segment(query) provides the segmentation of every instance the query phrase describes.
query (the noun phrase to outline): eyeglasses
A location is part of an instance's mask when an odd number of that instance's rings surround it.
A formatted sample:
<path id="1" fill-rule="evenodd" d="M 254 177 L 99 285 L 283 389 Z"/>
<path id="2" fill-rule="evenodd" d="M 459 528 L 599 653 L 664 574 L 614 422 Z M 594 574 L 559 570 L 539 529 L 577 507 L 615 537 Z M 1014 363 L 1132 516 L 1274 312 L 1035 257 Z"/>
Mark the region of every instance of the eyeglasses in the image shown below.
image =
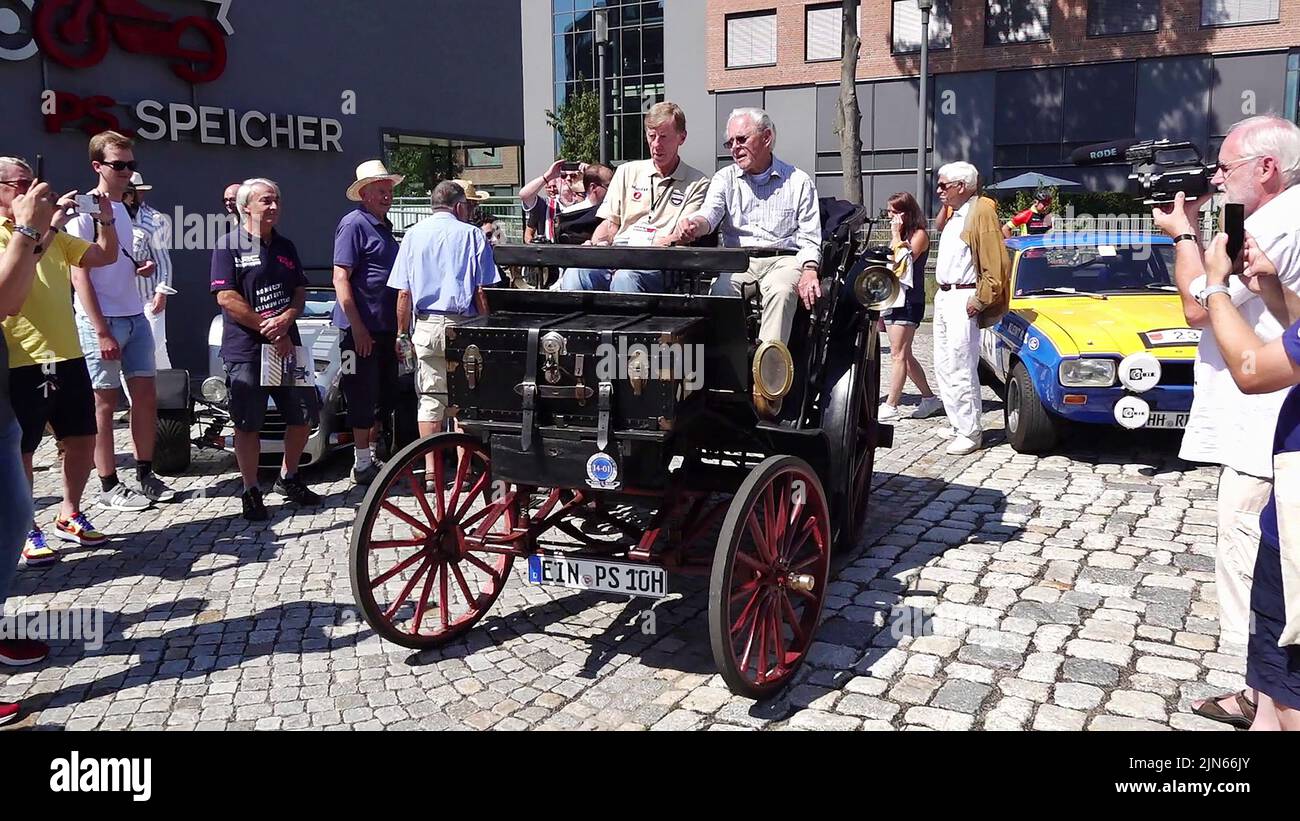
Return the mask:
<path id="1" fill-rule="evenodd" d="M 111 168 L 116 171 L 123 171 L 127 170 L 134 171 L 138 169 L 139 165 L 137 161 L 101 161 L 100 164 Z"/>
<path id="2" fill-rule="evenodd" d="M 1256 161 L 1264 157 L 1261 155 L 1250 155 L 1239 159 L 1230 163 L 1225 163 L 1221 161 L 1215 164 L 1217 171 L 1226 178 L 1233 171 L 1251 161 Z"/>
<path id="3" fill-rule="evenodd" d="M 756 134 L 750 134 L 748 135 L 739 135 L 733 138 L 727 140 L 722 143 L 723 148 L 729 151 L 732 150 L 733 146 L 743 146 L 750 140 L 757 136 Z"/>
<path id="4" fill-rule="evenodd" d="M 949 187 L 960 184 L 962 183 L 959 181 L 954 181 L 952 182 L 940 182 L 937 186 L 937 191 L 946 191 Z"/>
<path id="5" fill-rule="evenodd" d="M 0 184 L 6 185 L 12 188 L 20 194 L 24 194 L 28 192 L 34 183 L 34 179 L 19 179 L 17 180 L 6 180 L 0 181 Z"/>

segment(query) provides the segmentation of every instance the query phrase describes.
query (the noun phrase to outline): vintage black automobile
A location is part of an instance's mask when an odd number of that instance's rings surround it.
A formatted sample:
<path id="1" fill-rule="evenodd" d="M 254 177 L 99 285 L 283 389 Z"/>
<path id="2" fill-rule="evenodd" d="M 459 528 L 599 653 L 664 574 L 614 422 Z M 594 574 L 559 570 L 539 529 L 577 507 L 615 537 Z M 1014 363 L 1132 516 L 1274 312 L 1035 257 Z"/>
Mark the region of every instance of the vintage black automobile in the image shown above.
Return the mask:
<path id="1" fill-rule="evenodd" d="M 824 240 L 823 297 L 812 313 L 801 309 L 789 345 L 756 342 L 760 309 L 757 297 L 704 296 L 715 273 L 747 270 L 753 249 L 498 246 L 495 259 L 504 266 L 660 269 L 672 272 L 673 294 L 641 294 L 485 289 L 488 312 L 448 332 L 449 396 L 461 432 L 438 434 L 413 443 L 391 458 L 363 500 L 352 534 L 350 561 L 353 592 L 368 624 L 385 639 L 417 650 L 440 645 L 468 631 L 496 602 L 517 558 L 528 560 L 528 581 L 631 596 L 664 597 L 671 573 L 709 577 L 709 631 L 717 667 L 733 692 L 760 699 L 781 690 L 802 663 L 820 619 L 834 551 L 851 549 L 866 515 L 875 448 L 891 444 L 892 430 L 875 421 L 879 385 L 878 310 L 898 291 L 887 253 L 863 247 L 864 209 L 845 207 Z"/>

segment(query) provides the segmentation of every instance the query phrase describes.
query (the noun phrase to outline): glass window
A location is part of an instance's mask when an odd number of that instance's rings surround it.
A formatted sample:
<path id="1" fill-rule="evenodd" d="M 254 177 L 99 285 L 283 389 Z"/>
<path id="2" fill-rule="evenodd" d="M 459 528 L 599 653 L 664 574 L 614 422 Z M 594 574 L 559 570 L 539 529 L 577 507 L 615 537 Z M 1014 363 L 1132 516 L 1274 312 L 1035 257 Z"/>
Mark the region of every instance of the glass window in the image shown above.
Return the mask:
<path id="1" fill-rule="evenodd" d="M 733 68 L 776 65 L 776 14 L 774 10 L 754 14 L 730 15 L 726 17 L 726 68 Z"/>
<path id="2" fill-rule="evenodd" d="M 922 15 L 914 0 L 894 0 L 892 11 L 892 27 L 893 49 L 895 53 L 919 52 Z M 930 40 L 929 45 L 931 49 L 945 49 L 951 47 L 951 0 L 936 0 L 930 15 L 929 36 Z"/>
<path id="3" fill-rule="evenodd" d="M 1275 22 L 1279 21 L 1279 0 L 1202 0 L 1202 26 L 1212 26 Z"/>
<path id="4" fill-rule="evenodd" d="M 838 60 L 842 57 L 843 48 L 842 35 L 842 9 L 839 3 L 807 7 L 805 25 L 805 61 Z"/>
<path id="5" fill-rule="evenodd" d="M 1088 34 L 1092 36 L 1155 32 L 1159 29 L 1160 19 L 1160 0 L 1090 0 L 1088 11 Z"/>
<path id="6" fill-rule="evenodd" d="M 988 0 L 986 7 L 986 45 L 992 46 L 1050 40 L 1050 0 Z"/>

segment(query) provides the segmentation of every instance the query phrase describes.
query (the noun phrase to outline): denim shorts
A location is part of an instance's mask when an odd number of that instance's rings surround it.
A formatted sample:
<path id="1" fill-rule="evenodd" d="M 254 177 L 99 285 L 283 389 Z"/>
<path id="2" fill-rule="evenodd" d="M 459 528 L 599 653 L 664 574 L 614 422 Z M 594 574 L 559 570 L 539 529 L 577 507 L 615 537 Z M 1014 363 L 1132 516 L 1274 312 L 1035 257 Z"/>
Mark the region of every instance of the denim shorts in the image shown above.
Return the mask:
<path id="1" fill-rule="evenodd" d="M 261 385 L 261 369 L 259 363 L 225 363 L 229 394 L 229 415 L 236 430 L 249 433 L 260 433 L 266 417 L 268 399 L 272 400 L 285 426 L 318 426 L 320 407 L 319 396 L 315 387 L 290 386 L 270 387 Z"/>
<path id="2" fill-rule="evenodd" d="M 76 315 L 79 338 L 91 379 L 92 387 L 97 390 L 121 388 L 123 378 L 129 379 L 145 377 L 151 378 L 156 375 L 155 345 L 150 324 L 142 313 L 127 317 L 104 317 L 120 349 L 121 359 L 116 361 L 105 361 L 101 358 L 98 337 L 89 319 L 80 313 Z"/>

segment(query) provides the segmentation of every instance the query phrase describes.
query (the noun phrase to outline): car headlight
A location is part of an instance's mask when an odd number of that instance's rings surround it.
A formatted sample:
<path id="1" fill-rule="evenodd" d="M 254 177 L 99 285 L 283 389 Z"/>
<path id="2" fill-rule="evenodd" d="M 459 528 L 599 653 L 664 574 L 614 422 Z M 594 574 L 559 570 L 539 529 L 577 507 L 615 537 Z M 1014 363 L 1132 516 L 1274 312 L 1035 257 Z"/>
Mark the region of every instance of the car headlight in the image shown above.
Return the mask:
<path id="1" fill-rule="evenodd" d="M 901 287 L 897 277 L 891 269 L 884 264 L 864 264 L 856 273 L 853 282 L 853 293 L 862 307 L 871 310 L 882 310 L 894 302 Z"/>
<path id="2" fill-rule="evenodd" d="M 1116 363 L 1111 359 L 1084 358 L 1082 359 L 1066 360 L 1060 363 L 1059 370 L 1060 381 L 1063 386 L 1072 388 L 1089 387 L 1109 387 L 1115 384 L 1116 370 Z"/>
<path id="3" fill-rule="evenodd" d="M 219 377 L 213 376 L 203 380 L 200 392 L 204 399 L 213 404 L 223 406 L 227 404 L 229 393 L 226 381 Z"/>

